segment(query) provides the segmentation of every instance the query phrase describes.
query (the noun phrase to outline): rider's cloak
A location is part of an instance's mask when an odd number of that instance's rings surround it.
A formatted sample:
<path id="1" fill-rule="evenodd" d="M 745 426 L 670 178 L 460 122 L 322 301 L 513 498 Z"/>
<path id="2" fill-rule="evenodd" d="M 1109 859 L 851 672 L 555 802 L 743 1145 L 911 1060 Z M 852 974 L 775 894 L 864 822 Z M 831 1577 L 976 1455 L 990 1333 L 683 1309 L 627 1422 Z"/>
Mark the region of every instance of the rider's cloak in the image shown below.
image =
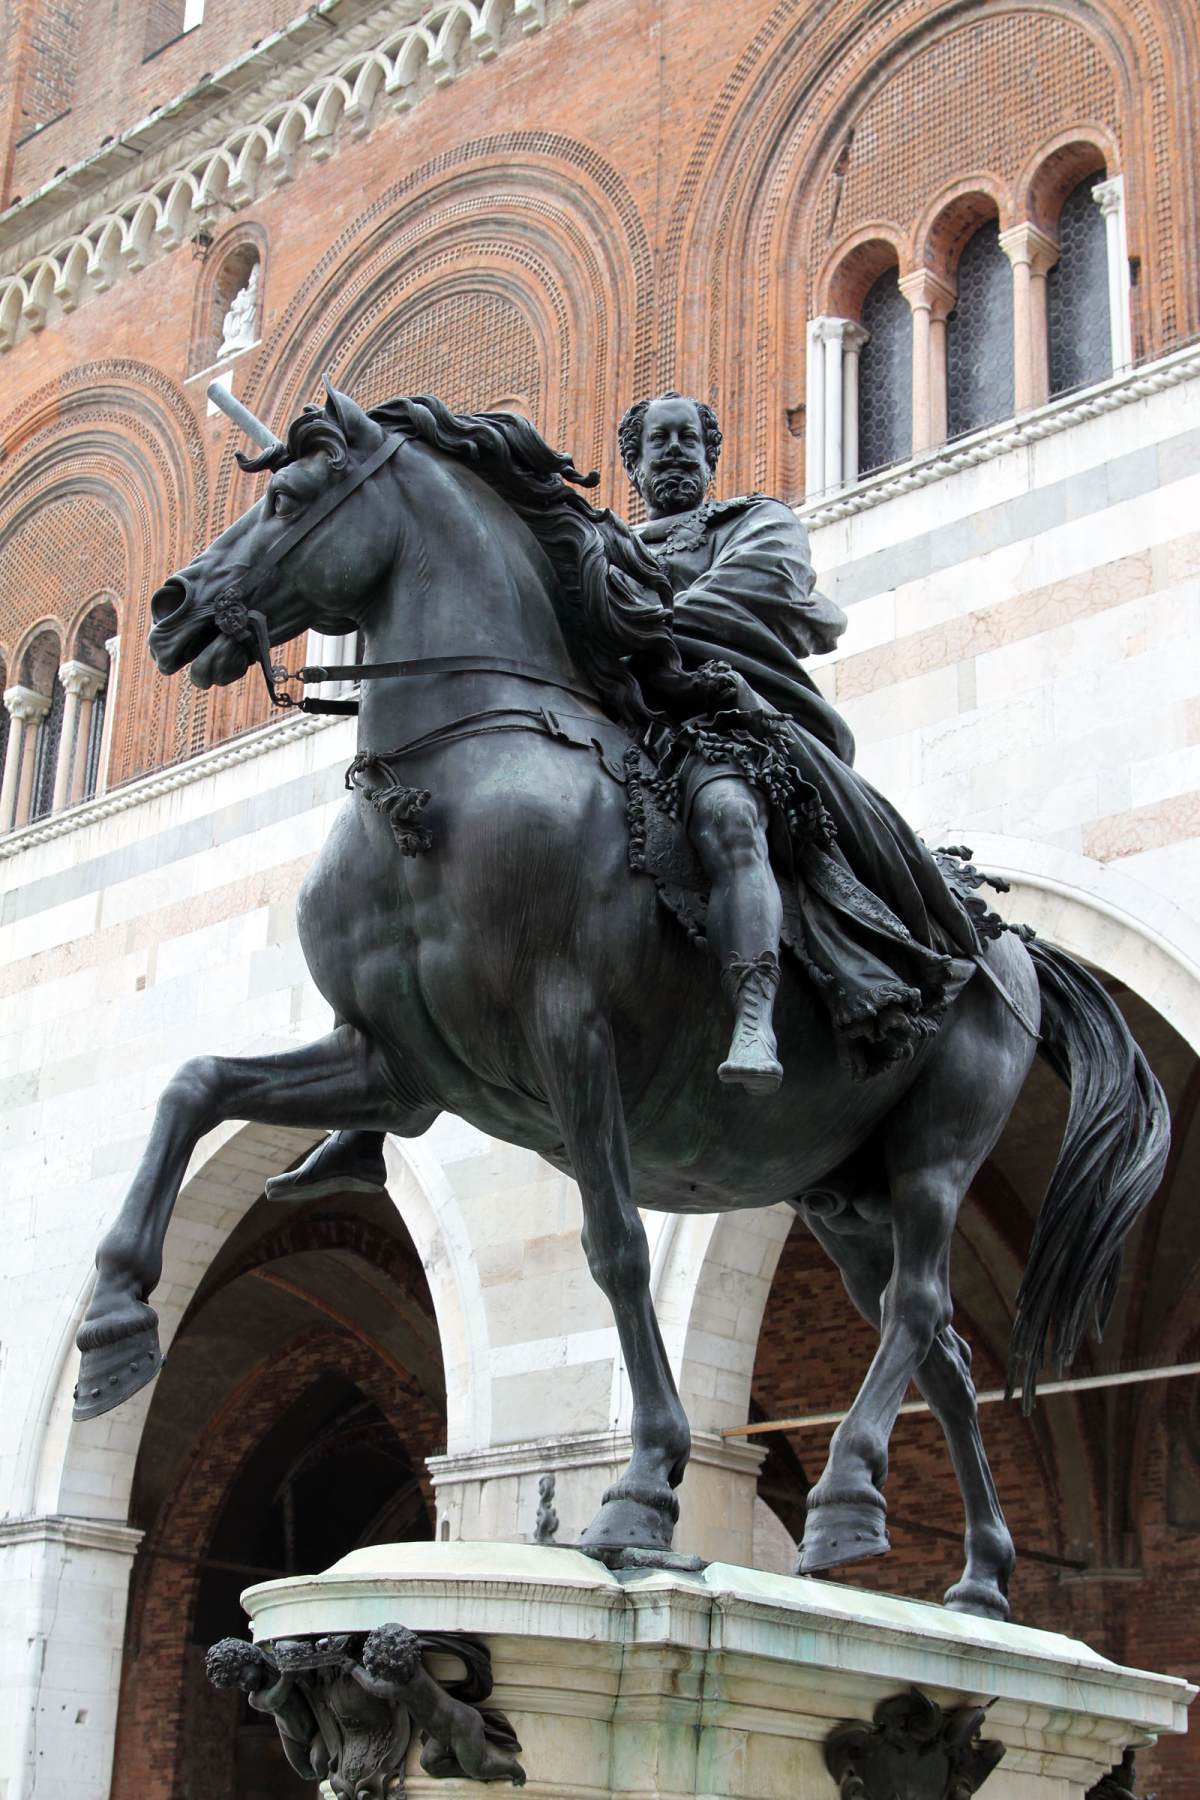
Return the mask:
<path id="1" fill-rule="evenodd" d="M 785 756 L 796 779 L 817 796 L 833 829 L 796 845 L 793 869 L 804 941 L 794 945 L 830 1009 L 839 1049 L 855 1073 L 867 1076 L 912 1053 L 919 1039 L 938 1026 L 947 1002 L 962 985 L 978 943 L 973 926 L 924 843 L 888 802 L 853 769 L 853 735 L 801 665 L 799 657 L 831 651 L 847 625 L 843 611 L 816 589 L 806 530 L 786 504 L 752 494 L 648 522 L 637 533 L 663 566 L 673 590 L 673 627 L 685 667 L 693 671 L 712 659 L 729 663 L 768 711 L 786 718 Z M 753 766 L 744 746 L 719 763 L 719 745 L 739 738 L 738 714 L 726 713 L 684 728 L 694 783 L 697 757 L 706 759 L 712 769 L 749 774 Z"/>

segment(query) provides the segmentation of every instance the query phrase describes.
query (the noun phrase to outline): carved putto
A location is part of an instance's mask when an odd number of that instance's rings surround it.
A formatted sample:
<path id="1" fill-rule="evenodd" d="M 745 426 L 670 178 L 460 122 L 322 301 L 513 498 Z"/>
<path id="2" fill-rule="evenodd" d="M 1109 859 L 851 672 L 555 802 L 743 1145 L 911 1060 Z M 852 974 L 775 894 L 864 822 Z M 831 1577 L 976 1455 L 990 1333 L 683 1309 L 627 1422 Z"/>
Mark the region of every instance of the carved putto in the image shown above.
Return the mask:
<path id="1" fill-rule="evenodd" d="M 505 1715 L 481 1706 L 492 1690 L 490 1654 L 478 1640 L 460 1635 L 418 1634 L 391 1622 L 364 1633 L 281 1639 L 259 1645 L 228 1637 L 211 1648 L 206 1659 L 209 1678 L 217 1688 L 241 1688 L 254 1710 L 274 1716 L 289 1765 L 304 1779 L 327 1782 L 338 1800 L 398 1800 L 405 1790 L 404 1767 L 414 1725 L 422 1732 L 421 1768 L 432 1777 L 525 1785 L 525 1773 L 515 1754 L 521 1747 Z M 456 1656 L 464 1665 L 465 1677 L 442 1686 L 424 1667 L 424 1653 Z"/>

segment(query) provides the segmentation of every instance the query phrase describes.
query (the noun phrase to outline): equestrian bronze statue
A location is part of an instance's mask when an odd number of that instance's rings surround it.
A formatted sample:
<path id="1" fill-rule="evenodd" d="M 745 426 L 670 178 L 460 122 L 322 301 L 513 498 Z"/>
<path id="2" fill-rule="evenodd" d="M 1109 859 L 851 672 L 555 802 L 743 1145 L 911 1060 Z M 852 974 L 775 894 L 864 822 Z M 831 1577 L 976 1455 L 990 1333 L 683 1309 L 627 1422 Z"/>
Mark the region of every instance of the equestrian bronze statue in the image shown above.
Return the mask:
<path id="1" fill-rule="evenodd" d="M 950 1324 L 949 1243 L 963 1194 L 1000 1135 L 1039 1048 L 1072 1090 L 1065 1140 L 1038 1219 L 1014 1324 L 1010 1374 L 1030 1405 L 1043 1362 L 1061 1367 L 1112 1305 L 1124 1236 L 1157 1187 L 1168 1148 L 1163 1094 L 1103 986 L 1062 952 L 1002 927 L 977 894 L 980 877 L 948 852 L 935 857 L 853 768 L 850 734 L 801 669 L 799 656 L 831 647 L 844 621 L 813 588 L 803 531 L 787 507 L 761 496 L 705 501 L 720 436 L 709 409 L 670 394 L 625 415 L 621 448 L 650 515 L 639 536 L 577 491 L 588 480 L 515 415 L 455 415 L 431 397 L 401 398 L 367 412 L 331 387 L 324 408 L 309 408 L 245 467 L 271 471 L 264 496 L 154 596 L 151 651 L 164 674 L 188 667 L 198 687 L 235 682 L 257 663 L 275 695 L 270 649 L 309 629 L 364 635 L 359 731 L 345 805 L 300 894 L 297 925 L 311 974 L 339 1022 L 316 1044 L 270 1057 L 193 1057 L 166 1087 L 133 1185 L 97 1256 L 98 1283 L 81 1330 L 77 1417 L 97 1416 L 152 1379 L 160 1363 L 153 1292 L 169 1220 L 194 1145 L 223 1119 L 332 1131 L 290 1191 L 379 1184 L 378 1134 L 419 1135 L 446 1109 L 491 1135 L 537 1151 L 580 1185 L 588 1266 L 611 1302 L 634 1398 L 631 1459 L 584 1534 L 582 1547 L 598 1555 L 669 1548 L 691 1439 L 651 1305 L 649 1255 L 638 1206 L 688 1213 L 791 1204 L 835 1261 L 853 1301 L 880 1332 L 879 1348 L 809 1498 L 799 1572 L 811 1573 L 887 1550 L 885 1484 L 889 1435 L 911 1379 L 941 1422 L 964 1496 L 966 1566 L 946 1605 L 1003 1618 L 1014 1553 L 982 1447 L 967 1348 Z"/>

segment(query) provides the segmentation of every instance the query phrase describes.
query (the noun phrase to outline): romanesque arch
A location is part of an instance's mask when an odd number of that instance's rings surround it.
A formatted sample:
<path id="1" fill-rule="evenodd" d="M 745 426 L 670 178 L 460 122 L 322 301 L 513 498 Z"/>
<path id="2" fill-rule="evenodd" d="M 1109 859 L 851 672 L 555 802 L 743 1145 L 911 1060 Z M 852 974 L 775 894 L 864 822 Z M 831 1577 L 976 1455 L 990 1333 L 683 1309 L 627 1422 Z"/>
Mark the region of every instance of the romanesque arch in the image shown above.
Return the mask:
<path id="1" fill-rule="evenodd" d="M 204 444 L 193 413 L 175 384 L 149 365 L 123 360 L 82 365 L 37 392 L 0 427 L 10 451 L 0 521 L 0 555 L 6 572 L 0 597 L 0 635 L 16 638 L 33 620 L 21 612 L 50 590 L 57 624 L 65 636 L 79 607 L 102 589 L 122 596 L 120 626 L 127 646 L 120 718 L 114 735 L 112 772 L 116 780 L 171 761 L 191 748 L 178 731 L 180 682 L 166 683 L 151 667 L 143 646 L 149 627 L 149 598 L 167 571 L 178 566 L 205 537 L 208 515 L 208 483 Z"/>

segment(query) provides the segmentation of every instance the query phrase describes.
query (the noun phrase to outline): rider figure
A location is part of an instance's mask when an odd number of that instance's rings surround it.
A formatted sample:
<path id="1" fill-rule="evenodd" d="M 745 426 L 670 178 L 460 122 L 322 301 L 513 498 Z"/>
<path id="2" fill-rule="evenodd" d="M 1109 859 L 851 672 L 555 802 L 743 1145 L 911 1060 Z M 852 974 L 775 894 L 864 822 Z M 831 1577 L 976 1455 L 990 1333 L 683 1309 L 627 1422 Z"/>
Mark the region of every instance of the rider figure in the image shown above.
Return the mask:
<path id="1" fill-rule="evenodd" d="M 846 622 L 843 613 L 822 596 L 813 594 L 805 534 L 788 508 L 761 496 L 719 503 L 704 500 L 719 458 L 721 435 L 715 413 L 704 403 L 670 392 L 631 407 L 620 422 L 619 443 L 627 473 L 649 516 L 639 531 L 643 544 L 662 562 L 673 587 L 676 632 L 691 621 L 692 610 L 721 607 L 721 642 L 708 647 L 714 659 L 766 628 L 799 653 L 832 649 Z M 768 853 L 768 800 L 737 763 L 711 745 L 707 755 L 687 754 L 679 774 L 680 814 L 710 886 L 706 931 L 736 1016 L 728 1056 L 718 1069 L 718 1078 L 756 1092 L 774 1091 L 782 1077 L 773 1028 L 773 1008 L 780 977 L 781 899 Z M 731 566 L 746 559 L 721 555 L 722 524 L 750 513 L 762 516 L 758 526 L 773 540 L 792 533 L 791 553 L 774 540 L 761 569 L 763 591 L 752 593 L 753 570 Z M 742 711 L 762 709 L 758 697 L 730 670 L 727 704 Z"/>
<path id="2" fill-rule="evenodd" d="M 862 1080 L 910 1056 L 938 1024 L 949 998 L 970 972 L 975 940 L 969 921 L 928 851 L 891 806 L 855 773 L 853 736 L 802 667 L 801 658 L 833 649 L 847 621 L 838 607 L 816 591 L 805 530 L 787 505 L 757 493 L 725 500 L 706 500 L 722 438 L 711 407 L 673 392 L 631 406 L 620 424 L 621 457 L 649 515 L 638 534 L 665 570 L 673 592 L 673 631 L 685 674 L 637 668 L 644 685 L 677 726 L 668 758 L 681 813 L 711 886 L 707 927 L 735 1012 L 732 1042 L 720 1078 L 762 1092 L 777 1087 L 781 1076 L 771 1021 L 779 970 L 780 897 L 767 854 L 768 813 L 775 822 L 781 797 L 762 773 L 769 762 L 810 809 L 799 837 L 793 835 L 794 881 L 803 927 L 802 963 L 830 1013 L 837 1053 Z M 279 1198 L 383 1187 L 385 1177 L 379 1133 L 335 1132 L 297 1169 L 267 1185 Z M 711 665 L 725 665 L 723 684 Z"/>

